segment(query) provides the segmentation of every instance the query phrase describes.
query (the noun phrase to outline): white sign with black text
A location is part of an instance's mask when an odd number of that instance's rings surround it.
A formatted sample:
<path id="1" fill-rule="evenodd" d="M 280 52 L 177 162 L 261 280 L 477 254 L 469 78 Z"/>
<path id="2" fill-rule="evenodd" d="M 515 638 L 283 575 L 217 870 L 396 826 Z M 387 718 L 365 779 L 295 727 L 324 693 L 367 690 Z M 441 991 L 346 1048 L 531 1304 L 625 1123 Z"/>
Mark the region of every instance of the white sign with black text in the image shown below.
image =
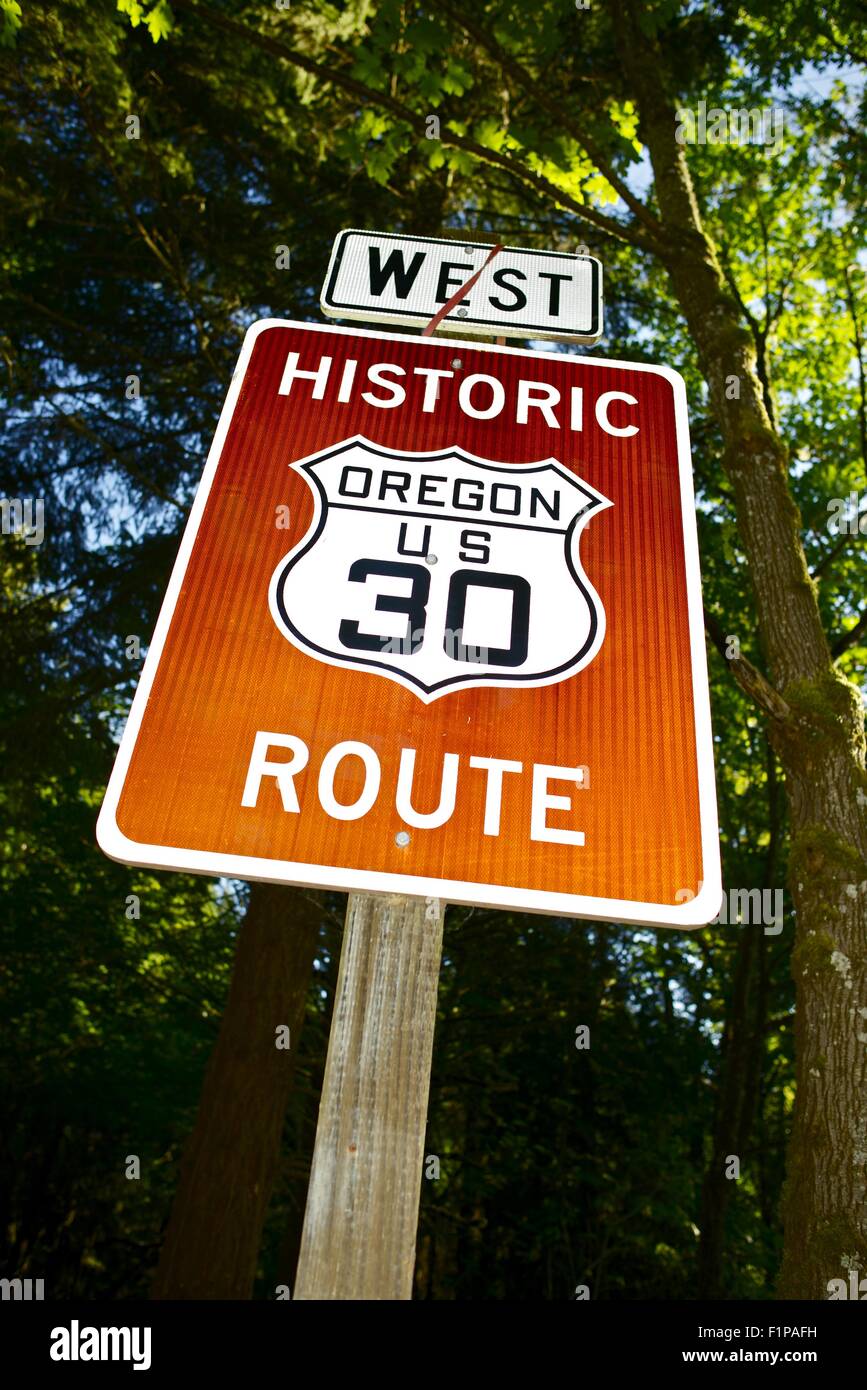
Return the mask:
<path id="1" fill-rule="evenodd" d="M 481 270 L 477 280 L 437 325 L 444 330 L 507 337 L 596 342 L 602 335 L 602 272 L 600 260 L 588 255 L 503 247 L 493 256 L 491 244 L 347 229 L 336 238 L 321 297 L 323 313 L 334 318 L 384 323 L 403 327 L 424 326 Z"/>

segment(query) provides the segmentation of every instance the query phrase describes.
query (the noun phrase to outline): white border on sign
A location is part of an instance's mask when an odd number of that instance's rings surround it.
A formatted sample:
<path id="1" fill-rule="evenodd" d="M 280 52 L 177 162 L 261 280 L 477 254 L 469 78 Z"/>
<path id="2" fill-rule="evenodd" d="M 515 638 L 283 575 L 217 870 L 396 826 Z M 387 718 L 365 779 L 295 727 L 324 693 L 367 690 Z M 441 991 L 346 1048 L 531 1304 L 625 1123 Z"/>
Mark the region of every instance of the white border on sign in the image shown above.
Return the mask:
<path id="1" fill-rule="evenodd" d="M 714 765 L 698 547 L 685 384 L 680 374 L 665 366 L 591 358 L 589 363 L 663 376 L 673 388 L 680 478 L 704 878 L 695 897 L 681 904 L 658 904 L 399 874 L 146 844 L 131 840 L 118 828 L 116 813 L 138 734 L 255 341 L 260 333 L 275 328 L 405 343 L 407 335 L 277 319 L 262 319 L 248 328 L 175 562 L 97 822 L 97 844 L 111 858 L 126 864 L 250 880 L 375 893 L 388 892 L 417 897 L 437 897 L 453 903 L 519 910 L 633 925 L 695 927 L 707 925 L 720 910 L 722 890 Z M 563 353 L 543 353 L 508 347 L 478 345 L 485 351 L 535 359 L 563 360 Z M 467 351 L 477 346 L 438 337 L 433 342 Z"/>

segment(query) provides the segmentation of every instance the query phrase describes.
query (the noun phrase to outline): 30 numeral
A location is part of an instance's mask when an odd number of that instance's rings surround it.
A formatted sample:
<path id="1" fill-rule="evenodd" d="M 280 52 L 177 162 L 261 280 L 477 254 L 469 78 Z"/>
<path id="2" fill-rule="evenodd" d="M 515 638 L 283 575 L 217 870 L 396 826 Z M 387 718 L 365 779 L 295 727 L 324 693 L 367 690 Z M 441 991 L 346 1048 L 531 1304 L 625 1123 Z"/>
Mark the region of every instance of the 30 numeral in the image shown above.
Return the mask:
<path id="1" fill-rule="evenodd" d="M 462 662 L 483 662 L 494 666 L 517 667 L 526 660 L 528 650 L 531 589 L 529 582 L 521 576 L 478 570 L 462 569 L 454 572 L 449 585 L 443 649 L 451 659 Z M 349 581 L 363 583 L 371 576 L 401 577 L 412 581 L 409 595 L 376 594 L 374 611 L 407 614 L 407 628 L 403 640 L 407 651 L 419 651 L 424 641 L 431 576 L 425 567 L 417 564 L 361 558 L 351 565 L 348 576 Z M 510 591 L 512 600 L 509 646 L 501 648 L 477 648 L 466 646 L 462 637 L 470 588 Z M 339 628 L 340 641 L 346 647 L 370 652 L 379 651 L 395 639 L 388 636 L 361 632 L 357 620 L 342 619 Z"/>

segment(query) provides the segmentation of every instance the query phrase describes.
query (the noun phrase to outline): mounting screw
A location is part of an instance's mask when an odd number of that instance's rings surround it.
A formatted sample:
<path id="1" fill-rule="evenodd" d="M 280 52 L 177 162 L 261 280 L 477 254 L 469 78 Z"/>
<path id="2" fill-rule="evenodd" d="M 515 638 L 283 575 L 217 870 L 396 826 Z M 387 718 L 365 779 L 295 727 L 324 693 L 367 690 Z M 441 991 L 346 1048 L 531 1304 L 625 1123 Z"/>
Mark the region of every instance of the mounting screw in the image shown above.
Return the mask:
<path id="1" fill-rule="evenodd" d="M 427 565 L 434 565 L 438 562 L 438 557 L 432 554 L 428 554 L 425 558 Z"/>
<path id="2" fill-rule="evenodd" d="M 451 360 L 451 368 L 458 370 L 462 369 L 463 364 L 461 359 L 455 359 Z"/>
<path id="3" fill-rule="evenodd" d="M 398 846 L 402 848 L 406 847 L 410 844 L 411 836 L 407 831 L 399 831 L 395 837 L 395 841 Z"/>

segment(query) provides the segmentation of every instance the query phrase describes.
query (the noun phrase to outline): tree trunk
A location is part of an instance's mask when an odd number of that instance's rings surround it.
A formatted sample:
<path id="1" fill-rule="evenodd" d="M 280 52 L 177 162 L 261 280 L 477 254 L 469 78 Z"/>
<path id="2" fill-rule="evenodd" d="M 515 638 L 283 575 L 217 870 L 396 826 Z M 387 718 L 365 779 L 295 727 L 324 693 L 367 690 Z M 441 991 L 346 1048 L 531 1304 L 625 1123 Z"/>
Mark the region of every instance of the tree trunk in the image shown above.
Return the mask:
<path id="1" fill-rule="evenodd" d="M 724 1297 L 721 1275 L 725 1242 L 725 1219 L 734 1180 L 725 1173 L 730 1156 L 742 1157 L 749 1138 L 757 1097 L 758 1069 L 755 1054 L 764 1044 L 762 1029 L 756 1017 L 755 999 L 760 973 L 759 951 L 762 945 L 761 924 L 742 926 L 737 951 L 734 986 L 721 1049 L 719 1089 L 711 1157 L 702 1183 L 697 1282 L 697 1298 L 714 1300 Z"/>
<path id="2" fill-rule="evenodd" d="M 766 940 L 763 922 L 743 926 L 737 950 L 732 993 L 720 1051 L 718 1096 L 715 1110 L 712 1154 L 702 1184 L 697 1284 L 697 1298 L 714 1300 L 724 1297 L 721 1274 L 724 1260 L 726 1211 L 733 1189 L 725 1171 L 729 1156 L 744 1157 L 760 1105 L 766 1039 L 769 983 Z M 763 890 L 773 890 L 777 879 L 781 825 L 778 784 L 773 750 L 767 745 L 767 783 L 770 835 L 762 886 Z M 764 1191 L 763 1172 L 755 1178 L 757 1188 Z"/>
<path id="3" fill-rule="evenodd" d="M 867 893 L 856 886 L 867 879 L 867 839 L 864 712 L 859 693 L 833 665 L 800 538 L 801 520 L 788 483 L 786 449 L 767 416 L 752 341 L 722 274 L 712 242 L 704 232 L 682 149 L 675 140 L 675 109 L 666 92 L 666 62 L 658 44 L 641 33 L 634 0 L 619 8 L 624 38 L 624 69 L 638 100 L 643 138 L 650 152 L 665 239 L 659 250 L 699 354 L 724 446 L 724 465 L 733 485 L 739 531 L 751 575 L 766 663 L 785 707 L 770 714 L 770 735 L 785 773 L 792 831 L 788 878 L 797 917 L 793 970 L 797 991 L 795 1034 L 797 1095 L 784 1201 L 785 1245 L 778 1293 L 789 1299 L 827 1298 L 827 1282 L 854 1264 L 867 1268 L 867 1046 Z"/>
<path id="4" fill-rule="evenodd" d="M 255 883 L 239 936 L 228 1000 L 206 1074 L 194 1129 L 184 1151 L 179 1182 L 152 1290 L 154 1299 L 249 1299 L 252 1295 L 263 1226 L 276 1172 L 284 1118 L 291 1087 L 313 958 L 322 914 L 317 893 Z M 277 1047 L 279 1027 L 288 1026 L 290 1047 Z"/>

